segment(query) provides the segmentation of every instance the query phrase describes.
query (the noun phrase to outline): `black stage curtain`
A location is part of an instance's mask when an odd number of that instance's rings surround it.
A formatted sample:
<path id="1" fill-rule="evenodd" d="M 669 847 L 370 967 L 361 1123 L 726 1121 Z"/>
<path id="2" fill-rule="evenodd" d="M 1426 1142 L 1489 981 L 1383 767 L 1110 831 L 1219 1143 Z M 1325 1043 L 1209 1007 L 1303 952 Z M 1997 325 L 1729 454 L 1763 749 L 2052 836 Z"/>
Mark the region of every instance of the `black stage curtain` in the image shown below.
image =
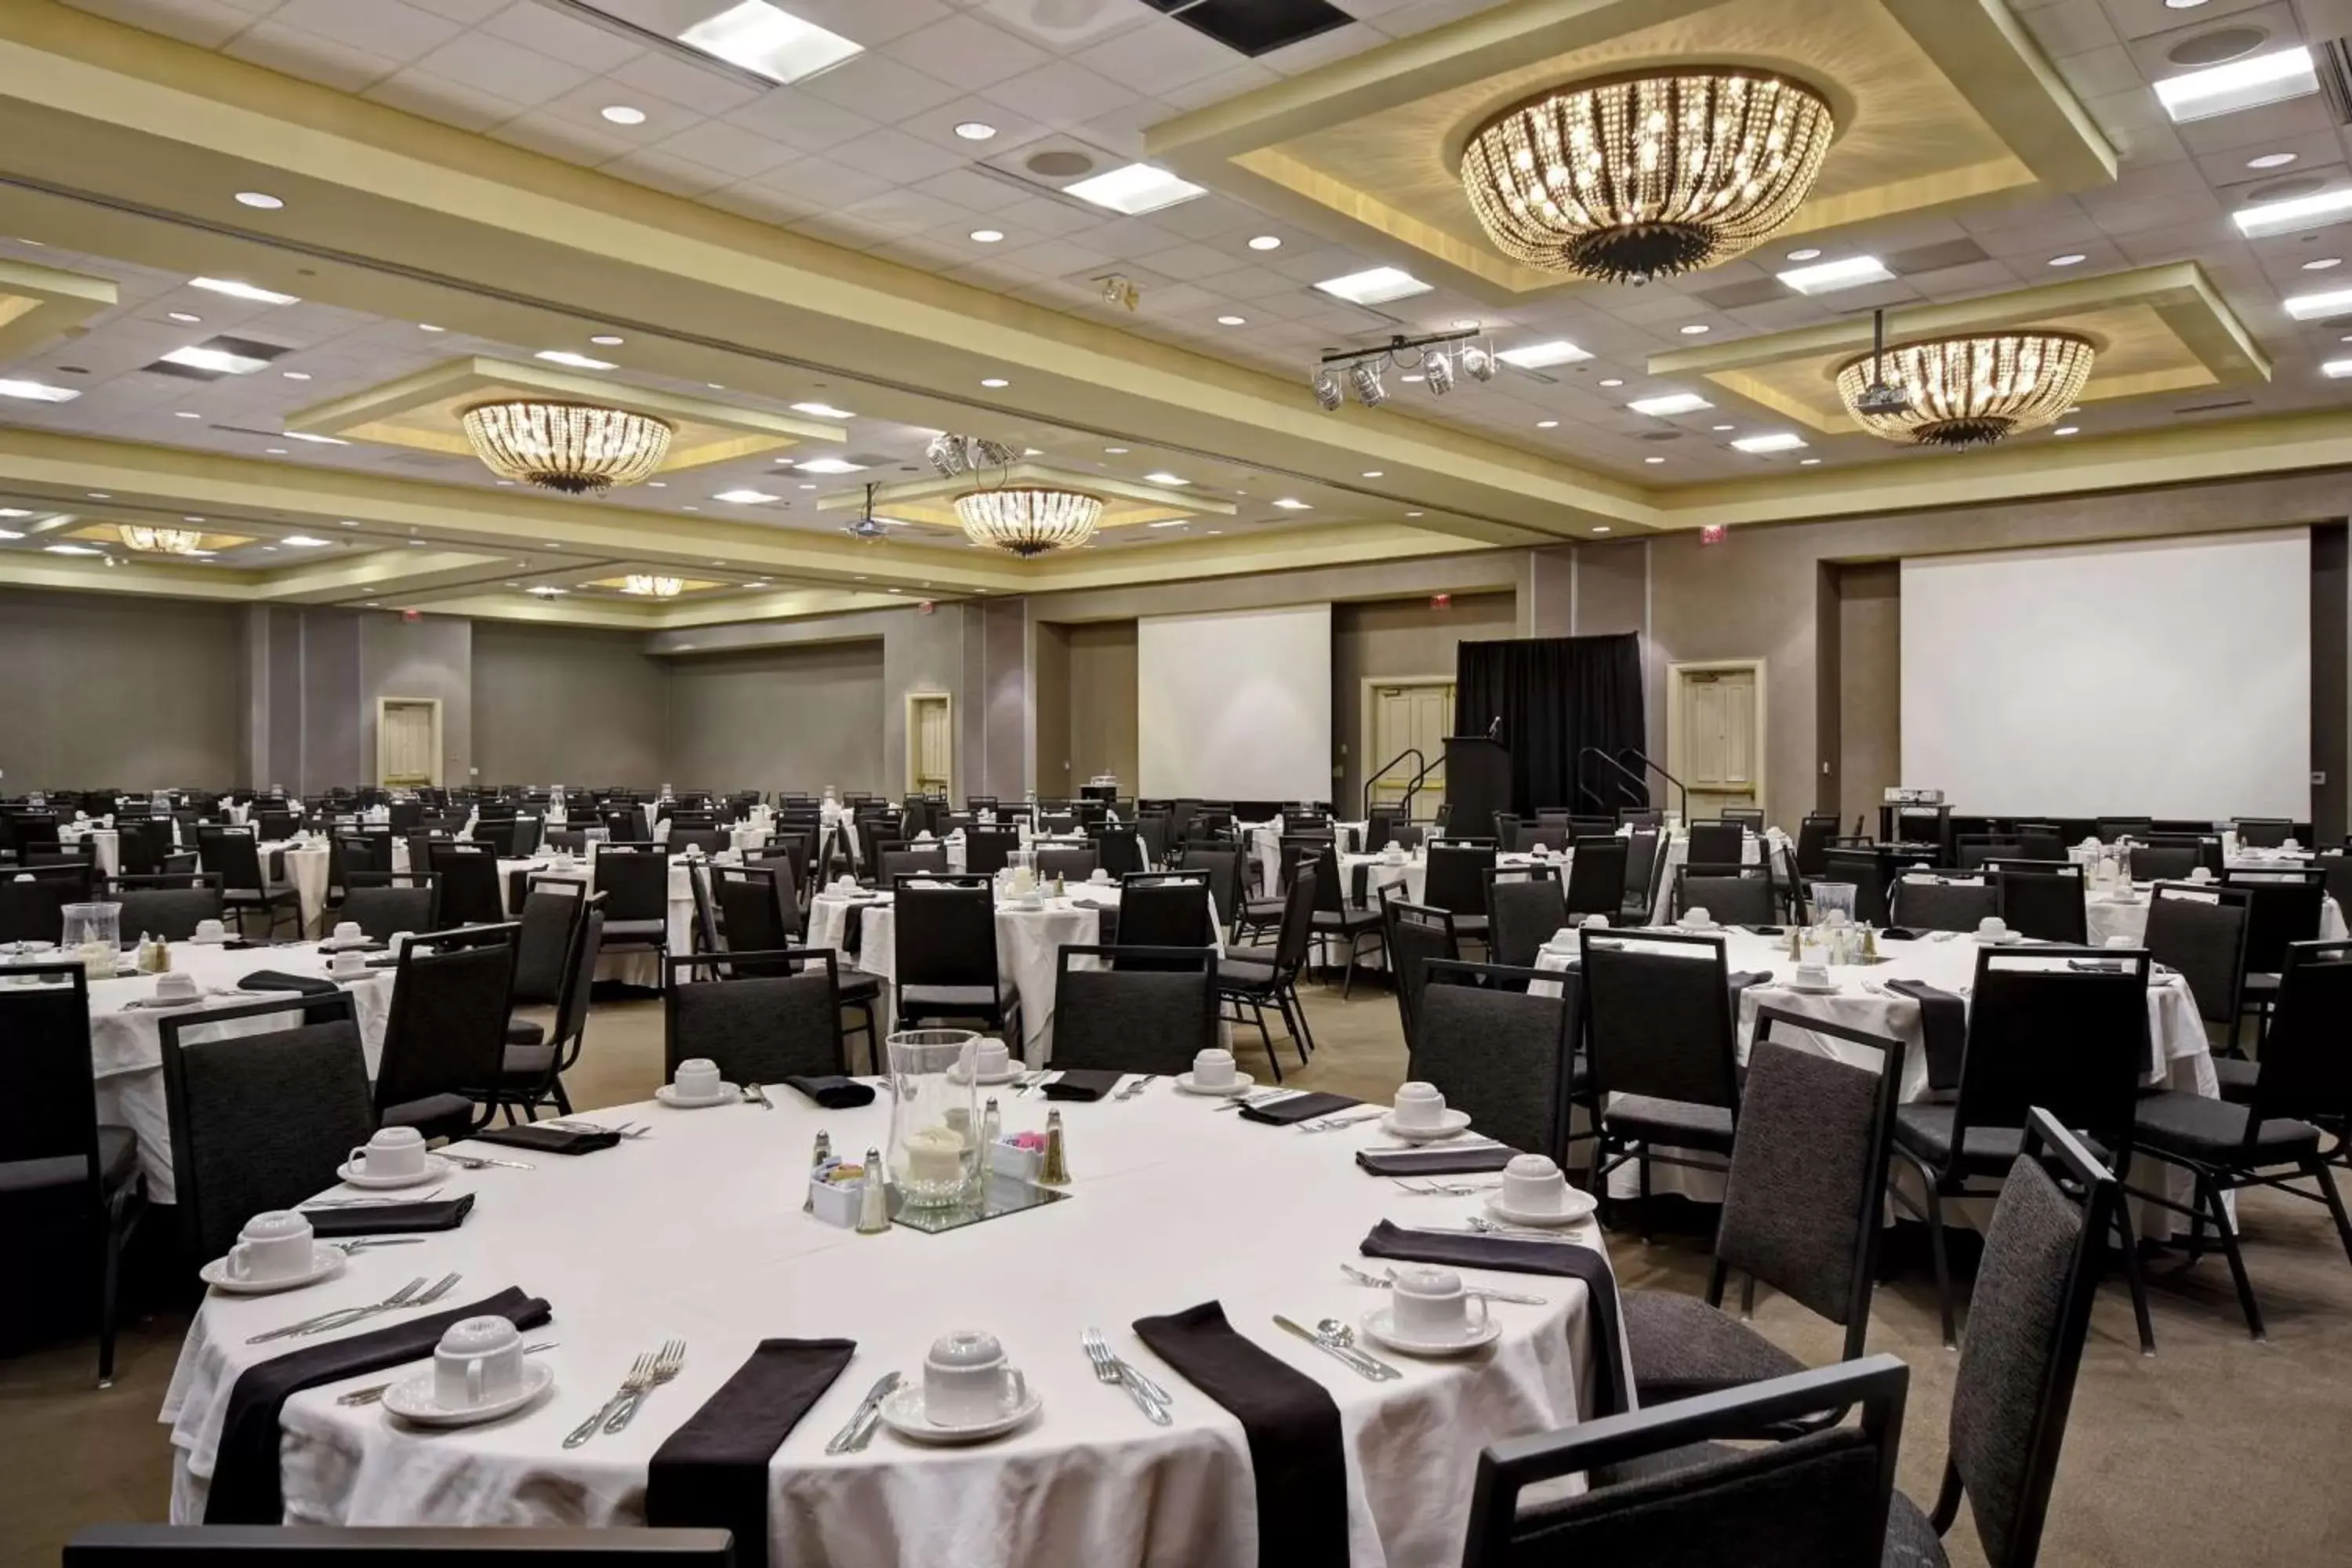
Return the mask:
<path id="1" fill-rule="evenodd" d="M 1463 642 L 1457 647 L 1454 733 L 1483 734 L 1499 721 L 1494 735 L 1511 753 L 1513 812 L 1523 815 L 1542 808 L 1596 809 L 1577 796 L 1578 757 L 1590 745 L 1613 757 L 1622 748 L 1646 749 L 1640 634 L 1597 637 Z M 1594 785 L 1612 800 L 1617 798 L 1600 779 L 1608 771 L 1593 764 Z"/>

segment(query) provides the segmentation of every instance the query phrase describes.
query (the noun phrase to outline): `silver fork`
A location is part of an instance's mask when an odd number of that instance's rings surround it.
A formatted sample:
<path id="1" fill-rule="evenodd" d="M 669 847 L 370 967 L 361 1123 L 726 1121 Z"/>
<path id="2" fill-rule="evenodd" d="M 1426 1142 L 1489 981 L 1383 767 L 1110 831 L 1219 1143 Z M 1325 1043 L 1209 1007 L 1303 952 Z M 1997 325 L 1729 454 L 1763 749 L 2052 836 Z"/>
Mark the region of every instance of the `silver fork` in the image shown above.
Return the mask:
<path id="1" fill-rule="evenodd" d="M 421 1244 L 428 1238 L 421 1236 L 402 1236 L 383 1237 L 365 1237 L 343 1241 L 331 1241 L 325 1244 L 338 1248 L 349 1256 L 364 1249 L 383 1247 Z"/>
<path id="2" fill-rule="evenodd" d="M 1228 1112 L 1269 1103 L 1291 1097 L 1300 1091 L 1285 1089 L 1272 1089 L 1255 1091 L 1225 1100 L 1212 1109 L 1213 1112 Z"/>
<path id="3" fill-rule="evenodd" d="M 579 1447 L 592 1438 L 609 1415 L 615 1411 L 631 1394 L 644 1385 L 644 1380 L 649 1376 L 655 1355 L 649 1352 L 637 1357 L 614 1394 L 594 1414 L 563 1438 L 562 1447 L 566 1448 Z"/>
<path id="4" fill-rule="evenodd" d="M 1166 1394 L 1111 1352 L 1100 1330 L 1089 1327 L 1082 1331 L 1082 1346 L 1092 1363 L 1097 1381 L 1123 1388 L 1139 1408 L 1154 1425 L 1171 1426 L 1171 1418 L 1166 1407 Z"/>
<path id="5" fill-rule="evenodd" d="M 650 1124 L 641 1125 L 634 1121 L 626 1121 L 612 1127 L 572 1119 L 543 1121 L 536 1124 L 559 1130 L 590 1133 L 614 1133 L 625 1140 L 647 1136 L 652 1131 Z"/>
<path id="6" fill-rule="evenodd" d="M 1326 1133 L 1365 1122 L 1380 1120 L 1388 1114 L 1386 1110 L 1377 1109 L 1360 1113 L 1339 1113 L 1302 1124 L 1300 1131 L 1309 1133 Z"/>
<path id="7" fill-rule="evenodd" d="M 1499 1189 L 1500 1182 L 1481 1184 L 1427 1182 L 1422 1185 L 1413 1185 L 1403 1177 L 1390 1178 L 1405 1191 L 1419 1195 L 1438 1195 L 1461 1196 Z"/>
<path id="8" fill-rule="evenodd" d="M 1115 1100 L 1129 1100 L 1138 1096 L 1152 1083 L 1157 1080 L 1159 1075 L 1145 1074 L 1113 1095 Z"/>
<path id="9" fill-rule="evenodd" d="M 651 1389 L 671 1381 L 682 1366 L 686 1345 L 682 1340 L 667 1341 L 657 1354 L 644 1383 L 635 1389 L 605 1423 L 603 1429 L 608 1435 L 618 1433 L 627 1426 Z"/>
<path id="10" fill-rule="evenodd" d="M 346 1327 L 385 1311 L 419 1308 L 436 1302 L 458 1282 L 462 1275 L 453 1272 L 445 1276 L 428 1289 L 392 1307 L 378 1306 L 358 1310 L 331 1321 L 312 1325 L 300 1331 L 299 1337 L 305 1337 Z"/>
<path id="11" fill-rule="evenodd" d="M 492 1168 L 530 1170 L 536 1168 L 529 1163 L 488 1157 L 459 1154 L 445 1150 L 439 1151 L 443 1158 L 463 1169 L 473 1171 Z"/>
<path id="12" fill-rule="evenodd" d="M 292 1324 L 248 1337 L 247 1343 L 261 1343 L 298 1334 L 313 1325 L 341 1316 L 349 1311 L 366 1309 L 341 1309 L 332 1311 L 318 1314 Z M 425 1287 L 426 1277 L 419 1276 L 376 1305 L 380 1308 L 397 1307 Z"/>
<path id="13" fill-rule="evenodd" d="M 350 1391 L 338 1396 L 336 1403 L 340 1405 L 353 1406 L 377 1403 L 394 1384 L 389 1381 Z M 524 1345 L 522 1352 L 526 1355 L 543 1352 L 556 1347 L 558 1342 L 543 1342 Z"/>

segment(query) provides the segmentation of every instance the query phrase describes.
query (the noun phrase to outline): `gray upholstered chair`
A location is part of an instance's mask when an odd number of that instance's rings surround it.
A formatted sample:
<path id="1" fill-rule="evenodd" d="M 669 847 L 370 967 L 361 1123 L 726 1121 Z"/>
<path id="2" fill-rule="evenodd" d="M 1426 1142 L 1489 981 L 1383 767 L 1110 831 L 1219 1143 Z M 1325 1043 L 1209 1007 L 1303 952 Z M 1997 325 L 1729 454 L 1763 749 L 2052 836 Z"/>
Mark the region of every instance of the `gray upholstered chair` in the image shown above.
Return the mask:
<path id="1" fill-rule="evenodd" d="M 121 904 L 120 931 L 126 940 L 144 932 L 169 942 L 193 939 L 201 921 L 224 918 L 223 885 L 218 873 L 175 873 L 119 878 L 113 882 L 111 897 Z"/>
<path id="2" fill-rule="evenodd" d="M 1586 1100 L 1587 1085 L 1577 1062 L 1579 975 L 1437 959 L 1426 962 L 1418 1003 L 1408 1076 L 1437 1086 L 1450 1109 L 1468 1112 L 1472 1130 L 1525 1152 L 1543 1154 L 1565 1164 L 1570 1142 L 1571 1103 Z M 1554 983 L 1559 995 L 1531 994 L 1530 984 L 1538 980 Z"/>
<path id="3" fill-rule="evenodd" d="M 1409 1058 L 1416 1038 L 1416 1016 L 1421 992 L 1426 982 L 1426 964 L 1433 960 L 1455 961 L 1461 957 L 1460 942 L 1450 911 L 1404 900 L 1390 884 L 1380 889 L 1387 949 Z"/>
<path id="4" fill-rule="evenodd" d="M 1845 1329 L 1843 1359 L 1856 1360 L 1864 1351 L 1885 1174 L 1904 1056 L 1903 1042 L 1769 1007 L 1759 1009 L 1715 1246 L 1715 1262 L 1704 1299 L 1656 1289 L 1623 1294 L 1623 1327 L 1642 1404 L 1675 1400 L 1800 1371 L 1803 1364 L 1721 1307 L 1727 1274 L 1737 1268 L 1746 1276 L 1742 1317 L 1758 1279 Z M 1784 1042 L 1810 1035 L 1839 1054 Z"/>
<path id="5" fill-rule="evenodd" d="M 478 1090 L 498 1082 L 502 1075 L 517 927 L 509 923 L 418 934 L 399 955 L 375 1083 L 375 1103 L 380 1124 L 414 1126 L 427 1137 L 461 1137 L 487 1123 L 488 1110 L 476 1109 Z"/>
<path id="6" fill-rule="evenodd" d="M 1213 949 L 1201 947 L 1060 946 L 1056 959 L 1054 1024 L 1054 1062 L 1056 1067 L 1103 1068 L 1173 1077 L 1190 1069 L 1196 1052 L 1217 1044 L 1217 958 Z"/>
<path id="7" fill-rule="evenodd" d="M 1777 914 L 1772 883 L 1768 875 L 1718 874 L 1698 873 L 1687 866 L 1676 868 L 1671 913 L 1678 919 L 1695 910 L 1705 910 L 1717 923 L 1727 925 L 1759 925 L 1773 923 Z"/>
<path id="8" fill-rule="evenodd" d="M 2026 870 L 2005 866 L 1997 871 L 1999 914 L 2012 930 L 2026 937 L 2045 942 L 2084 943 L 2088 939 L 2084 881 L 2081 866 L 2070 865 L 2043 870 Z"/>
<path id="9" fill-rule="evenodd" d="M 1724 944 L 1715 937 L 1657 932 L 1628 936 L 1587 928 L 1580 931 L 1589 1058 L 1594 1092 L 1605 1107 L 1586 1189 L 1599 1194 L 1611 1171 L 1630 1160 L 1637 1161 L 1646 1226 L 1653 1161 L 1721 1171 L 1732 1149 L 1739 1097 L 1733 1005 Z M 1661 1150 L 1685 1151 L 1722 1157 L 1703 1163 Z"/>
<path id="10" fill-rule="evenodd" d="M 511 1118 L 514 1109 L 534 1117 L 538 1104 L 551 1103 L 562 1116 L 572 1110 L 561 1075 L 577 1062 L 584 1045 L 595 966 L 601 953 L 604 917 L 598 897 L 586 900 L 584 915 L 569 931 L 563 980 L 557 995 L 551 1026 L 531 1040 L 519 1040 L 510 1023 L 499 1082 L 485 1098 L 494 1100 Z"/>
<path id="11" fill-rule="evenodd" d="M 1984 919 L 1999 915 L 1998 891 L 1992 882 L 1985 877 L 1947 878 L 1915 872 L 1899 878 L 1889 893 L 1889 920 L 1891 924 L 1916 931 L 1974 931 Z"/>
<path id="12" fill-rule="evenodd" d="M 1532 968 L 1540 946 L 1570 922 L 1562 886 L 1553 875 L 1500 877 L 1489 869 L 1486 881 L 1488 956 L 1494 964 L 1520 969 Z"/>
<path id="13" fill-rule="evenodd" d="M 898 877 L 947 872 L 950 868 L 945 845 L 933 843 L 929 845 L 906 845 L 879 850 L 875 857 L 876 880 L 878 886 L 890 887 Z"/>
<path id="14" fill-rule="evenodd" d="M 1090 846 L 1086 847 L 1045 847 L 1037 850 L 1034 858 L 1035 874 L 1042 879 L 1058 877 L 1070 883 L 1083 883 L 1092 877 L 1098 865 L 1097 850 Z"/>
<path id="15" fill-rule="evenodd" d="M 717 1063 L 724 1078 L 740 1085 L 779 1082 L 789 1077 L 835 1075 L 846 1071 L 841 1035 L 835 952 L 805 949 L 751 954 L 675 956 L 668 961 L 665 1019 L 665 1078 L 683 1060 L 702 1057 Z M 746 978 L 694 980 L 693 971 L 720 966 L 735 956 L 754 959 L 772 972 Z M 794 973 L 772 973 L 787 966 Z"/>
<path id="16" fill-rule="evenodd" d="M 436 928 L 437 879 L 432 873 L 351 872 L 347 873 L 347 890 L 344 901 L 337 912 L 338 921 L 357 923 L 367 937 L 378 942 L 387 942 L 395 932 L 424 932 Z"/>
<path id="17" fill-rule="evenodd" d="M 2143 942 L 2154 962 L 2177 970 L 2194 995 L 2200 1017 L 2210 1026 L 2218 1025 L 2226 1042 L 2234 1033 L 2242 1002 L 2251 897 L 2245 889 L 2211 885 L 2159 883 L 2150 890 Z M 2240 1098 L 2254 1082 L 2255 1065 L 2239 1057 L 2216 1055 L 2214 1064 L 2224 1098 Z"/>
<path id="18" fill-rule="evenodd" d="M 1622 919 L 1632 845 L 1630 840 L 1611 836 L 1579 841 L 1568 867 L 1563 905 L 1571 923 L 1596 912 L 1615 924 Z"/>
<path id="19" fill-rule="evenodd" d="M 1221 1003 L 1232 1005 L 1231 1019 L 1255 1022 L 1277 1083 L 1283 1073 L 1264 1018 L 1268 1004 L 1277 1008 L 1304 1065 L 1313 1046 L 1297 985 L 1314 934 L 1312 922 L 1319 879 L 1316 870 L 1302 868 L 1287 894 L 1273 950 L 1231 954 L 1218 967 L 1218 987 Z"/>
<path id="20" fill-rule="evenodd" d="M 518 918 L 517 958 L 510 1003 L 517 1005 L 553 1006 L 559 1004 L 574 952 L 574 929 L 586 913 L 588 896 L 585 883 L 550 878 L 532 879 Z M 545 1027 L 531 1020 L 509 1019 L 507 1037 L 509 1045 L 538 1046 L 545 1044 Z"/>

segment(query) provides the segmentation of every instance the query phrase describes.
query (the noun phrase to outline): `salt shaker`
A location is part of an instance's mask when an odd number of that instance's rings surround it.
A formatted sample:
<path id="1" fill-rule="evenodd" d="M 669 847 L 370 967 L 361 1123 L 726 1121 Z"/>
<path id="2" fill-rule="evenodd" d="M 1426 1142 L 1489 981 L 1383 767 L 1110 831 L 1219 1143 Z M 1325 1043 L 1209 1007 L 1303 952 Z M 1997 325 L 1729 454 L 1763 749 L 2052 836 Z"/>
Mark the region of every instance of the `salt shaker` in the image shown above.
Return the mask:
<path id="1" fill-rule="evenodd" d="M 856 1229 L 861 1236 L 885 1233 L 890 1228 L 884 1167 L 878 1147 L 867 1151 L 858 1221 Z"/>

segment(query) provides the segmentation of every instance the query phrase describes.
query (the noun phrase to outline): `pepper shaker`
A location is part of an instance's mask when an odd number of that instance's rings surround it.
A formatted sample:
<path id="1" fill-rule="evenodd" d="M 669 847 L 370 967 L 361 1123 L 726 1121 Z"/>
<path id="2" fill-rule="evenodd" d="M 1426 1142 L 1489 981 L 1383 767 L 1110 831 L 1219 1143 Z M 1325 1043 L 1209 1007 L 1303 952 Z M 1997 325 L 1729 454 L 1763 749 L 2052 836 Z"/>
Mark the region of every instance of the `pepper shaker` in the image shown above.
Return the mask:
<path id="1" fill-rule="evenodd" d="M 1071 1177 L 1066 1162 L 1064 1128 L 1060 1110 L 1055 1109 L 1049 1110 L 1045 1133 L 1046 1142 L 1042 1169 L 1037 1179 L 1040 1184 L 1061 1185 L 1069 1184 Z"/>
<path id="2" fill-rule="evenodd" d="M 821 1129 L 816 1132 L 810 1164 L 812 1174 L 831 1157 L 830 1133 Z M 814 1189 L 813 1181 L 804 1198 L 803 1212 L 814 1213 Z"/>

